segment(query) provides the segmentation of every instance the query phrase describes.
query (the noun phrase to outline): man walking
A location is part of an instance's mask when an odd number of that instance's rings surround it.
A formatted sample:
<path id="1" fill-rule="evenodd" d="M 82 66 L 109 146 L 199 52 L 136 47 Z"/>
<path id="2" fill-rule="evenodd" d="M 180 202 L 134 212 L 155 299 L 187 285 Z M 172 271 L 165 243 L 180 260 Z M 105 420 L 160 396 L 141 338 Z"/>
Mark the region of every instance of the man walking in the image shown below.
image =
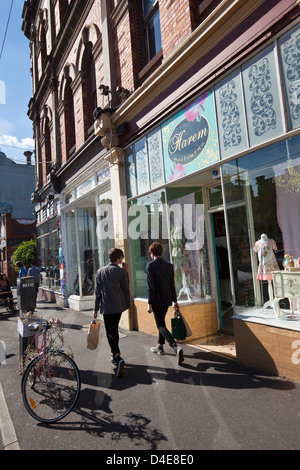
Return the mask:
<path id="1" fill-rule="evenodd" d="M 42 276 L 41 275 L 39 268 L 38 269 L 35 265 L 35 262 L 31 262 L 31 266 L 28 271 L 28 275 L 31 276 L 35 277 L 36 289 L 36 297 L 37 297 L 39 286 L 40 281 Z"/>
<path id="2" fill-rule="evenodd" d="M 100 268 L 97 272 L 96 280 L 94 318 L 96 319 L 100 305 L 100 311 L 103 315 L 107 338 L 111 349 L 112 359 L 112 364 L 116 371 L 116 376 L 119 377 L 123 376 L 125 361 L 120 355 L 119 342 L 119 334 L 118 327 L 122 312 L 129 308 L 130 303 L 129 280 L 127 269 L 127 265 L 123 263 L 123 269 L 118 265 L 121 264 L 124 258 L 123 250 L 116 248 L 112 248 L 108 253 L 110 262 L 107 266 Z"/>
<path id="3" fill-rule="evenodd" d="M 147 311 L 154 314 L 156 325 L 158 329 L 158 342 L 157 346 L 151 348 L 151 352 L 159 354 L 164 354 L 164 350 L 163 347 L 166 340 L 174 350 L 177 357 L 177 363 L 180 364 L 184 361 L 183 354 L 183 350 L 179 346 L 172 336 L 169 330 L 166 328 L 165 319 L 169 306 L 171 306 L 174 301 L 174 308 L 179 308 L 174 281 L 174 272 L 173 265 L 167 262 L 162 258 L 163 248 L 161 244 L 157 242 L 155 242 L 150 245 L 149 251 L 152 259 L 146 266 L 148 290 L 148 306 Z"/>

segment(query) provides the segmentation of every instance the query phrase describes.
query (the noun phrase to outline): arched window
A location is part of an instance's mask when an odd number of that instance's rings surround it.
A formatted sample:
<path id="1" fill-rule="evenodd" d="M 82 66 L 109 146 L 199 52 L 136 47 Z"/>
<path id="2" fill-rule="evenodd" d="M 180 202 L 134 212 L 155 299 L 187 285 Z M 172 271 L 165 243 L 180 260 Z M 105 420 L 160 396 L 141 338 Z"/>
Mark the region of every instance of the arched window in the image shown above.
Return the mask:
<path id="1" fill-rule="evenodd" d="M 59 8 L 60 22 L 60 26 L 62 23 L 68 8 L 68 0 L 59 0 Z"/>
<path id="2" fill-rule="evenodd" d="M 46 37 L 46 33 L 44 25 L 42 25 L 41 30 L 40 42 L 41 60 L 41 65 L 43 68 L 45 60 L 47 56 L 47 50 Z"/>
<path id="3" fill-rule="evenodd" d="M 44 135 L 45 141 L 45 151 L 46 171 L 46 175 L 50 172 L 52 167 L 51 163 L 52 159 L 51 140 L 49 117 L 47 117 L 45 121 Z"/>
<path id="4" fill-rule="evenodd" d="M 86 46 L 82 62 L 82 69 L 84 73 L 83 86 L 83 102 L 84 122 L 85 140 L 93 131 L 92 127 L 94 122 L 93 116 L 93 112 L 97 105 L 96 75 L 95 70 L 95 66 L 94 59 L 92 51 L 92 44 L 90 41 Z"/>
<path id="5" fill-rule="evenodd" d="M 66 157 L 67 159 L 74 153 L 76 141 L 75 136 L 75 124 L 74 107 L 74 103 L 73 94 L 71 86 L 72 82 L 71 77 L 67 80 L 64 97 L 65 105 L 65 127 L 66 149 Z"/>

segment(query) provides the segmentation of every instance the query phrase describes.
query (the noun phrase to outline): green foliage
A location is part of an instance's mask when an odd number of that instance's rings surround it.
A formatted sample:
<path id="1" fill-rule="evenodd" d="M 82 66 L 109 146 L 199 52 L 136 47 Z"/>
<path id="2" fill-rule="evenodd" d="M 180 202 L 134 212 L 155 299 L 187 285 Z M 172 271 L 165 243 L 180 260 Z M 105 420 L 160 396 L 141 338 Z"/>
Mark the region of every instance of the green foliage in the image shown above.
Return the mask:
<path id="1" fill-rule="evenodd" d="M 16 272 L 20 270 L 15 265 L 16 261 L 21 261 L 26 268 L 27 270 L 31 266 L 31 262 L 36 262 L 37 243 L 35 239 L 30 239 L 32 240 L 22 242 L 16 249 L 13 253 L 13 262 L 12 266 Z"/>

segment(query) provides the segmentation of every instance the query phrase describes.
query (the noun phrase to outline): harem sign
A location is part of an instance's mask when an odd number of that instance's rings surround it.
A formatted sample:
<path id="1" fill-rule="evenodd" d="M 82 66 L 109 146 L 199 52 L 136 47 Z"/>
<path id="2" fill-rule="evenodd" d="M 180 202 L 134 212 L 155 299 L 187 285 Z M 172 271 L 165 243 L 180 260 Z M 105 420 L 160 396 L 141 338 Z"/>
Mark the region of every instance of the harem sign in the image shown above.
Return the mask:
<path id="1" fill-rule="evenodd" d="M 162 125 L 163 146 L 166 181 L 171 181 L 196 171 L 209 165 L 219 160 L 219 156 L 213 95 L 212 90 L 201 96 Z"/>

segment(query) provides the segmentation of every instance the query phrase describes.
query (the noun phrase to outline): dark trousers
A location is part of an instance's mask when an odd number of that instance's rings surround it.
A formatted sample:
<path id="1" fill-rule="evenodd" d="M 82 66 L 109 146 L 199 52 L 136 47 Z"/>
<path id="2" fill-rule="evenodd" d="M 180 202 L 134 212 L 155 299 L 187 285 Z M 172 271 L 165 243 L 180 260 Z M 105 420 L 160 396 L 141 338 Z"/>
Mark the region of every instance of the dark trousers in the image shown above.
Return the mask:
<path id="1" fill-rule="evenodd" d="M 175 341 L 169 330 L 166 328 L 165 319 L 168 309 L 168 307 L 152 307 L 155 320 L 157 328 L 158 328 L 158 344 L 162 345 L 164 345 L 166 340 L 170 346 Z"/>
<path id="2" fill-rule="evenodd" d="M 116 313 L 114 314 L 103 314 L 104 321 L 106 332 L 107 339 L 111 349 L 111 353 L 114 355 L 118 353 L 120 353 L 119 346 L 119 328 L 118 330 L 119 323 L 122 313 Z"/>

